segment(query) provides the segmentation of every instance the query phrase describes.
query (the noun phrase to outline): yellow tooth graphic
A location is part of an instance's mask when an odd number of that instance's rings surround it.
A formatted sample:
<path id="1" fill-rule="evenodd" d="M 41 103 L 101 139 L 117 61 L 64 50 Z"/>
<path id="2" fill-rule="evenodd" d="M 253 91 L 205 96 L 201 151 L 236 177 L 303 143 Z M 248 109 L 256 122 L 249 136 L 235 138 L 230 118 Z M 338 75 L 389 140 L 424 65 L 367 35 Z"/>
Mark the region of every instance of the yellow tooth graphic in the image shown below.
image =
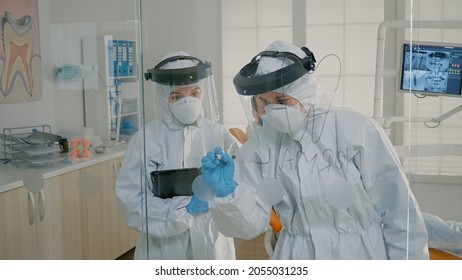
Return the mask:
<path id="1" fill-rule="evenodd" d="M 32 68 L 30 64 L 32 60 L 33 38 L 33 33 L 32 22 L 29 18 L 17 20 L 9 13 L 5 13 L 2 18 L 1 31 L 3 41 L 4 57 L 3 69 L 0 73 L 2 73 L 1 78 L 2 92 L 5 97 L 9 95 L 12 91 L 17 78 L 21 81 L 28 95 L 31 96 L 33 91 L 33 85 Z"/>

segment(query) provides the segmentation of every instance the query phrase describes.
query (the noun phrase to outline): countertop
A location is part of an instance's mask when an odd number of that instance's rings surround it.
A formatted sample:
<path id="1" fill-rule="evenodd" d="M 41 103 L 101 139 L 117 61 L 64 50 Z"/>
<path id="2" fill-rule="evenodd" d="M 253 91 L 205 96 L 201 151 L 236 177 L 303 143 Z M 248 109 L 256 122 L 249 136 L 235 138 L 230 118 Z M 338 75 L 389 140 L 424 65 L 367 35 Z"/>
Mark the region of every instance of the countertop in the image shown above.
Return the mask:
<path id="1" fill-rule="evenodd" d="M 128 144 L 124 143 L 123 144 L 119 144 L 112 147 L 106 147 L 104 154 L 97 154 L 93 152 L 89 158 L 82 158 L 77 160 L 73 160 L 72 163 L 68 163 L 64 162 L 65 158 L 57 163 L 38 167 L 34 167 L 27 163 L 19 163 L 17 167 L 12 165 L 11 163 L 5 164 L 0 164 L 0 193 L 24 186 L 22 179 L 24 172 L 31 169 L 42 174 L 44 180 L 96 164 L 119 157 L 125 155 Z"/>

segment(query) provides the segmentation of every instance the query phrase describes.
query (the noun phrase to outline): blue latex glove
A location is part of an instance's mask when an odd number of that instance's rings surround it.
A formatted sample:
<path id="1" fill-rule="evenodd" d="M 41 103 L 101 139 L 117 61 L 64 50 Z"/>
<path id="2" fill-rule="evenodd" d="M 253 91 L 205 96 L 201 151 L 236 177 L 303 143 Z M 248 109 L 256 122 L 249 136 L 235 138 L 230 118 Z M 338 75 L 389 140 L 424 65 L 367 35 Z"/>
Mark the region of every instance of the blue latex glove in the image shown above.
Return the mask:
<path id="1" fill-rule="evenodd" d="M 234 159 L 228 154 L 222 151 L 221 147 L 216 147 L 214 152 L 209 151 L 206 156 L 202 157 L 201 173 L 205 183 L 213 187 L 218 197 L 224 197 L 228 195 L 234 191 L 235 186 L 233 178 L 234 176 Z"/>
<path id="2" fill-rule="evenodd" d="M 195 196 L 193 195 L 190 202 L 186 207 L 187 211 L 191 214 L 193 214 L 193 215 L 198 213 L 207 211 L 209 210 L 208 203 L 201 200 Z"/>

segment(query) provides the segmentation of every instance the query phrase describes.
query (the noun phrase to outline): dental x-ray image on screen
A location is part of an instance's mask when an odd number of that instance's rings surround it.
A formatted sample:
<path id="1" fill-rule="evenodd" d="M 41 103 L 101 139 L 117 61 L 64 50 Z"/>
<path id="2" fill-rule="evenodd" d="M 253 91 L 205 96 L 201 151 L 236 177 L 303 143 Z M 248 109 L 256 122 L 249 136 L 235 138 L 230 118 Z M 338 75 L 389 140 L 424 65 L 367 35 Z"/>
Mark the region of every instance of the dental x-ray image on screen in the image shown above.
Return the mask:
<path id="1" fill-rule="evenodd" d="M 426 95 L 440 95 L 461 97 L 462 73 L 462 45 L 452 45 L 440 43 L 416 42 L 411 43 L 408 42 L 404 43 L 401 58 L 402 67 L 401 69 L 400 90 L 415 92 Z"/>

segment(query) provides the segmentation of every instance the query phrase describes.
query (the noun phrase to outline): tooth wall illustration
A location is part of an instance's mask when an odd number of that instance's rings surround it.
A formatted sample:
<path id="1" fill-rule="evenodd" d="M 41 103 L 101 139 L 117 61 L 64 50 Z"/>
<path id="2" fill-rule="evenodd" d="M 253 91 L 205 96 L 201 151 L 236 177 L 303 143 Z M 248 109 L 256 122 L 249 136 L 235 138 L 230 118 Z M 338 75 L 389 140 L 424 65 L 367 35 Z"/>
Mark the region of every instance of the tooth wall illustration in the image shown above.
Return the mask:
<path id="1" fill-rule="evenodd" d="M 4 12 L 0 14 L 0 30 L 1 46 L 0 50 L 3 50 L 3 55 L 0 51 L 0 90 L 3 96 L 7 97 L 12 94 L 19 95 L 26 93 L 29 96 L 33 96 L 33 94 L 41 89 L 41 71 L 40 54 L 34 53 L 34 35 L 35 30 L 32 18 L 28 15 L 17 19 L 10 12 Z M 34 77 L 33 73 L 39 73 L 38 77 Z"/>

